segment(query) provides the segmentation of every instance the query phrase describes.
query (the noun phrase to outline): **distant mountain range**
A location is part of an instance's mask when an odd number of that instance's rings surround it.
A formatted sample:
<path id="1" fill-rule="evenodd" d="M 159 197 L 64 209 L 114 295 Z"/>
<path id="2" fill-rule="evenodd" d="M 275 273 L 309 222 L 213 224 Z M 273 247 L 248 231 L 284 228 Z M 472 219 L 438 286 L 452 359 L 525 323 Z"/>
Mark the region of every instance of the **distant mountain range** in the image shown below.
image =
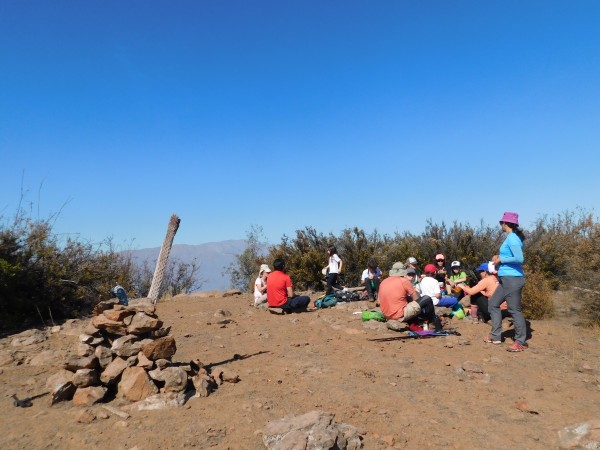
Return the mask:
<path id="1" fill-rule="evenodd" d="M 225 290 L 230 288 L 230 281 L 228 276 L 223 276 L 222 273 L 229 264 L 235 261 L 235 257 L 240 254 L 245 250 L 247 245 L 245 240 L 228 240 L 226 241 L 214 242 L 196 245 L 178 244 L 173 245 L 170 255 L 170 259 L 175 258 L 187 263 L 192 262 L 195 257 L 200 267 L 198 279 L 205 280 L 200 289 L 201 291 L 216 290 Z M 136 262 L 141 263 L 146 260 L 150 262 L 150 267 L 154 268 L 160 251 L 160 247 L 148 248 L 129 251 Z"/>

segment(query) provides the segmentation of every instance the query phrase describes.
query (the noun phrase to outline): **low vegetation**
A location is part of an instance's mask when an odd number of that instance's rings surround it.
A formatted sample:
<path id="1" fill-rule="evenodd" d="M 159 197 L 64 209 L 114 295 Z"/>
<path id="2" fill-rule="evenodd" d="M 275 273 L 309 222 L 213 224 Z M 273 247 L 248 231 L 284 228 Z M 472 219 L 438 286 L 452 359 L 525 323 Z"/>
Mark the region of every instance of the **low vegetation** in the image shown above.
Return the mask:
<path id="1" fill-rule="evenodd" d="M 344 262 L 344 283 L 348 286 L 357 286 L 360 281 L 359 277 L 371 257 L 377 261 L 385 276 L 394 262 L 405 261 L 411 255 L 423 264 L 432 261 L 436 253 L 443 253 L 448 261 L 459 260 L 465 265 L 472 268 L 496 254 L 505 236 L 499 227 L 480 224 L 476 227 L 456 222 L 449 226 L 428 221 L 424 232 L 419 235 L 406 232 L 392 235 L 380 234 L 376 231 L 370 234 L 359 228 L 344 229 L 339 236 L 322 234 L 310 226 L 296 231 L 295 237 L 283 236 L 280 243 L 273 245 L 263 254 L 256 252 L 254 229 L 249 233 L 249 250 L 239 258 L 229 269 L 231 274 L 246 274 L 243 282 L 235 285 L 240 288 L 251 287 L 260 263 L 266 262 L 271 264 L 274 259 L 280 257 L 286 260 L 288 272 L 291 276 L 297 289 L 321 289 L 323 277 L 321 271 L 327 261 L 326 250 L 329 245 L 335 245 Z M 577 289 L 584 301 L 584 322 L 591 324 L 600 324 L 600 225 L 591 214 L 584 211 L 573 211 L 552 217 L 544 216 L 537 219 L 531 230 L 524 230 L 526 235 L 525 246 L 526 261 L 524 266 L 527 278 L 523 299 L 523 308 L 527 317 L 534 319 L 550 318 L 555 314 L 551 294 L 554 289 Z"/>
<path id="2" fill-rule="evenodd" d="M 131 297 L 147 295 L 153 272 L 151 263 L 135 264 L 127 252 L 116 250 L 110 239 L 98 244 L 67 237 L 63 239 L 52 232 L 52 220 L 33 220 L 21 212 L 11 219 L 0 217 L 0 329 L 14 328 L 33 323 L 49 323 L 65 318 L 86 314 L 95 303 L 110 296 L 111 289 L 117 284 L 123 285 Z M 338 236 L 322 234 L 310 226 L 297 231 L 294 237 L 284 236 L 278 244 L 267 246 L 261 226 L 253 226 L 247 235 L 247 248 L 225 271 L 230 277 L 233 287 L 251 291 L 260 263 L 267 262 L 270 266 L 276 257 L 283 257 L 297 289 L 321 289 L 323 277 L 320 271 L 326 263 L 326 248 L 334 244 L 344 261 L 344 284 L 355 287 L 368 260 L 374 258 L 386 275 L 392 264 L 414 255 L 422 264 L 431 261 L 436 253 L 444 253 L 448 261 L 456 259 L 472 268 L 494 255 L 504 237 L 499 227 L 481 224 L 475 227 L 456 222 L 449 226 L 429 221 L 421 235 L 409 233 L 380 234 L 376 231 L 369 234 L 359 228 L 345 229 Z M 582 317 L 585 324 L 600 326 L 600 225 L 590 213 L 576 211 L 538 219 L 531 230 L 526 230 L 525 252 L 527 281 L 523 298 L 523 308 L 528 318 L 548 318 L 555 314 L 550 292 L 557 289 L 572 289 L 582 301 Z M 199 268 L 196 260 L 189 264 L 174 260 L 169 263 L 160 296 L 190 292 L 201 287 L 202 281 L 198 279 Z"/>
<path id="3" fill-rule="evenodd" d="M 67 318 L 86 314 L 98 301 L 111 297 L 110 292 L 115 285 L 121 284 L 132 297 L 145 296 L 149 289 L 153 273 L 148 264 L 137 266 L 127 252 L 118 251 L 109 239 L 99 244 L 70 238 L 62 239 L 52 231 L 52 220 L 34 220 L 19 212 L 13 220 L 0 217 L 0 330 L 13 329 L 34 324 L 48 324 Z M 170 262 L 161 289 L 161 295 L 188 292 L 199 287 L 200 283 L 197 279 L 198 266 L 195 262 L 184 263 L 175 260 Z"/>

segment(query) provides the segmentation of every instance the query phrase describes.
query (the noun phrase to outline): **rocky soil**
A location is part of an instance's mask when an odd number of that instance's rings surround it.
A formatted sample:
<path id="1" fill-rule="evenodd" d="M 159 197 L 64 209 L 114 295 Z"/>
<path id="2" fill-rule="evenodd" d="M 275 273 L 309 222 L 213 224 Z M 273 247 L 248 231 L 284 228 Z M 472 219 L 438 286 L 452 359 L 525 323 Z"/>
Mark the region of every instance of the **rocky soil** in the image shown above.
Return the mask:
<path id="1" fill-rule="evenodd" d="M 33 398 L 31 407 L 22 408 L 13 406 L 13 393 L 20 399 L 45 393 L 47 379 L 64 367 L 64 362 L 77 355 L 80 337 L 90 320 L 69 321 L 61 326 L 0 338 L 0 448 L 98 448 L 131 449 L 176 448 L 261 449 L 267 424 L 289 415 L 301 415 L 315 410 L 334 414 L 336 422 L 355 426 L 365 449 L 404 448 L 509 448 L 520 449 L 553 448 L 577 444 L 565 428 L 600 418 L 600 347 L 597 334 L 576 325 L 576 316 L 569 315 L 570 308 L 560 308 L 560 319 L 531 322 L 530 349 L 520 354 L 505 351 L 510 339 L 500 347 L 481 342 L 489 330 L 489 325 L 451 320 L 461 336 L 404 340 L 405 333 L 391 332 L 381 322 L 362 322 L 357 312 L 372 306 L 364 302 L 342 303 L 331 309 L 279 316 L 250 306 L 250 295 L 224 297 L 217 295 L 180 296 L 159 303 L 156 312 L 178 344 L 173 360 L 184 363 L 196 360 L 213 370 L 225 370 L 240 376 L 237 383 L 222 383 L 207 397 L 186 396 L 185 405 L 155 410 L 137 410 L 127 398 L 116 396 L 108 404 L 114 411 L 106 410 L 102 402 L 80 407 L 68 400 L 51 405 L 50 395 Z M 564 306 L 570 297 L 558 294 L 557 299 Z M 505 335 L 512 334 L 507 320 Z"/>

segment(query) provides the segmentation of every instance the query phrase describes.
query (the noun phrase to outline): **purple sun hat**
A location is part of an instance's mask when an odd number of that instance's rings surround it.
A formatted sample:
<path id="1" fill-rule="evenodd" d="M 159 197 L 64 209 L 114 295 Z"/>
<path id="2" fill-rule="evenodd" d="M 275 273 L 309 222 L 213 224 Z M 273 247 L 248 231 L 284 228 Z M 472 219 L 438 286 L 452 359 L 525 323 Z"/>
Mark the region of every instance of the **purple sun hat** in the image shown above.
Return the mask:
<path id="1" fill-rule="evenodd" d="M 500 220 L 500 222 L 505 222 L 517 225 L 519 224 L 518 219 L 518 213 L 512 212 L 505 212 Z"/>

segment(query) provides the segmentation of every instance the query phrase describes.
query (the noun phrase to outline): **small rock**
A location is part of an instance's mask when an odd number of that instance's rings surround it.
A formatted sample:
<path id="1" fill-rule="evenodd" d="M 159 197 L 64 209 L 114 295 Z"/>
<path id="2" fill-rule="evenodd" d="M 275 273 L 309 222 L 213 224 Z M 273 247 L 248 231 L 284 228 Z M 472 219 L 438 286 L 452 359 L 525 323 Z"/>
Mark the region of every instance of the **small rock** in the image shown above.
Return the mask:
<path id="1" fill-rule="evenodd" d="M 149 359 L 155 361 L 159 359 L 168 359 L 172 357 L 175 353 L 177 349 L 176 345 L 175 340 L 172 336 L 166 336 L 142 345 L 141 349 L 145 356 Z"/>
<path id="2" fill-rule="evenodd" d="M 74 374 L 66 370 L 62 369 L 60 371 L 50 376 L 46 383 L 46 387 L 51 396 L 51 403 L 52 405 L 58 402 L 71 399 L 76 389 L 76 388 L 72 381 Z"/>
<path id="3" fill-rule="evenodd" d="M 86 424 L 90 423 L 94 421 L 96 417 L 93 414 L 86 410 L 81 410 L 75 414 L 75 419 L 78 423 L 82 423 Z"/>
<path id="4" fill-rule="evenodd" d="M 98 384 L 99 380 L 98 374 L 95 369 L 80 369 L 75 372 L 73 379 L 73 383 L 76 387 L 80 388 L 84 388 Z"/>
<path id="5" fill-rule="evenodd" d="M 117 356 L 105 369 L 100 376 L 100 380 L 101 380 L 103 384 L 109 385 L 114 383 L 127 367 L 127 361 Z"/>
<path id="6" fill-rule="evenodd" d="M 464 361 L 462 364 L 462 369 L 467 372 L 474 373 L 484 373 L 484 371 L 482 367 L 474 362 L 470 361 Z"/>
<path id="7" fill-rule="evenodd" d="M 57 333 L 61 331 L 61 329 L 60 325 L 57 325 L 50 328 L 51 333 Z"/>
<path id="8" fill-rule="evenodd" d="M 97 346 L 94 353 L 98 361 L 99 366 L 103 369 L 107 367 L 113 360 L 112 355 L 112 351 L 107 347 L 101 346 Z"/>
<path id="9" fill-rule="evenodd" d="M 118 391 L 119 395 L 130 401 L 140 401 L 153 394 L 158 393 L 158 389 L 149 377 L 145 370 L 140 367 L 128 367 L 123 372 L 118 387 Z"/>

